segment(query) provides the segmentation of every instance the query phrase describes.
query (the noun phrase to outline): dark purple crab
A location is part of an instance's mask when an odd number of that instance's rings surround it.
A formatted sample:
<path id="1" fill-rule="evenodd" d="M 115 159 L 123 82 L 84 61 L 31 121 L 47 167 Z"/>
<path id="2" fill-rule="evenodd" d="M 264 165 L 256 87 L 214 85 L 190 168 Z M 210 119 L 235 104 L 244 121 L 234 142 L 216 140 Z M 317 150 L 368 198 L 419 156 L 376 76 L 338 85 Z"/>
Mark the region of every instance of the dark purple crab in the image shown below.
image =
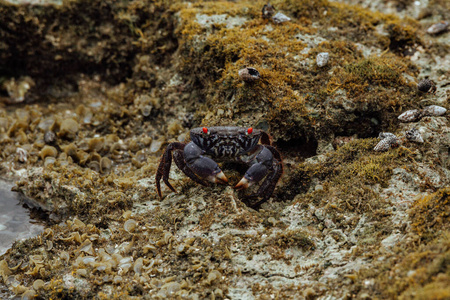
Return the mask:
<path id="1" fill-rule="evenodd" d="M 264 131 L 252 128 L 220 126 L 221 127 L 211 127 L 195 128 L 190 131 L 191 142 L 187 144 L 178 142 L 170 143 L 162 156 L 155 179 L 158 195 L 162 198 L 160 182 L 161 178 L 173 192 L 177 192 L 169 182 L 169 173 L 172 161 L 172 156 L 179 169 L 190 178 L 201 185 L 208 186 L 208 182 L 219 183 L 227 183 L 228 179 L 219 167 L 215 160 L 223 162 L 236 162 L 250 166 L 244 176 L 234 188 L 239 189 L 244 189 L 255 183 L 265 179 L 257 191 L 249 197 L 262 197 L 262 199 L 250 206 L 257 206 L 270 198 L 283 171 L 282 160 L 280 154 L 270 143 L 269 135 Z M 257 143 L 261 140 L 261 144 Z"/>

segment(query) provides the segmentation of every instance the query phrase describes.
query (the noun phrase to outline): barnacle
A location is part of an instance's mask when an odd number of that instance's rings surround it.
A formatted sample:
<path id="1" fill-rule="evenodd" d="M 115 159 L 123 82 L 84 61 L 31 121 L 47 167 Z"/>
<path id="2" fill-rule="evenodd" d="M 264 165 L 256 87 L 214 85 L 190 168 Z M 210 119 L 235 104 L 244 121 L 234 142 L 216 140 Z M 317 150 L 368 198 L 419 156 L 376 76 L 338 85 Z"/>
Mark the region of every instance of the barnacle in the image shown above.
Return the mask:
<path id="1" fill-rule="evenodd" d="M 102 157 L 100 161 L 100 170 L 102 173 L 106 173 L 110 171 L 112 166 L 112 163 L 110 159 L 106 157 Z"/>
<path id="2" fill-rule="evenodd" d="M 137 226 L 137 222 L 135 221 L 136 220 L 131 219 L 127 220 L 124 224 L 124 230 L 128 232 L 129 233 L 133 233 L 135 230 Z"/>
<path id="3" fill-rule="evenodd" d="M 105 138 L 103 137 L 96 137 L 98 138 L 93 138 L 89 140 L 88 144 L 90 152 L 91 151 L 99 152 L 103 149 L 105 142 Z"/>
<path id="4" fill-rule="evenodd" d="M 21 77 L 16 80 L 15 78 L 12 78 L 4 82 L 3 85 L 6 89 L 9 95 L 9 99 L 5 101 L 8 103 L 16 103 L 23 102 L 27 93 L 35 84 L 34 80 L 30 77 L 28 76 L 24 76 L 26 77 Z"/>
<path id="5" fill-rule="evenodd" d="M 47 144 L 52 144 L 54 143 L 56 139 L 56 135 L 53 131 L 49 130 L 45 132 L 44 137 L 44 142 Z"/>
<path id="6" fill-rule="evenodd" d="M 24 149 L 19 147 L 16 149 L 16 153 L 18 157 L 18 161 L 23 163 L 26 162 L 27 162 L 28 154 L 28 152 Z"/>
<path id="7" fill-rule="evenodd" d="M 79 129 L 79 125 L 77 121 L 72 119 L 65 119 L 61 124 L 60 126 L 60 130 L 58 134 L 59 136 L 66 137 L 72 139 L 78 131 Z"/>
<path id="8" fill-rule="evenodd" d="M 142 257 L 138 258 L 135 262 L 133 267 L 133 271 L 137 274 L 142 274 L 143 264 L 144 261 Z"/>
<path id="9" fill-rule="evenodd" d="M 45 147 L 41 149 L 40 154 L 41 159 L 43 159 L 43 160 L 47 157 L 56 157 L 58 154 L 58 152 L 55 147 L 46 145 Z"/>

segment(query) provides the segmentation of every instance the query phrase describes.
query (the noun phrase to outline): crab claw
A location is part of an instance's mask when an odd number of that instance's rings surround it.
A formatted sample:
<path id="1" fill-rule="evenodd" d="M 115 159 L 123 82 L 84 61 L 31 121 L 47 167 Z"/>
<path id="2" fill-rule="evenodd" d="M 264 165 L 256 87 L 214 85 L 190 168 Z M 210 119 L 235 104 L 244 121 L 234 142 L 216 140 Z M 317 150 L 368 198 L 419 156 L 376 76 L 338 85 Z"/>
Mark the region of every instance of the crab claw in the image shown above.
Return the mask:
<path id="1" fill-rule="evenodd" d="M 252 183 L 252 182 L 248 180 L 244 177 L 236 184 L 237 185 L 233 188 L 238 190 L 243 189 L 245 189 L 249 187 Z"/>
<path id="2" fill-rule="evenodd" d="M 209 177 L 208 178 L 209 181 L 215 183 L 219 183 L 224 184 L 228 183 L 228 179 L 227 178 L 223 172 L 224 171 L 220 171 L 220 172 L 216 174 Z"/>
<path id="3" fill-rule="evenodd" d="M 240 189 L 245 189 L 252 185 L 253 183 L 258 182 L 262 179 L 267 175 L 269 171 L 268 167 L 272 164 L 273 157 L 271 153 L 267 148 L 263 148 L 257 157 L 258 162 L 254 163 L 246 172 L 244 176 L 240 181 L 234 188 L 239 190 Z"/>

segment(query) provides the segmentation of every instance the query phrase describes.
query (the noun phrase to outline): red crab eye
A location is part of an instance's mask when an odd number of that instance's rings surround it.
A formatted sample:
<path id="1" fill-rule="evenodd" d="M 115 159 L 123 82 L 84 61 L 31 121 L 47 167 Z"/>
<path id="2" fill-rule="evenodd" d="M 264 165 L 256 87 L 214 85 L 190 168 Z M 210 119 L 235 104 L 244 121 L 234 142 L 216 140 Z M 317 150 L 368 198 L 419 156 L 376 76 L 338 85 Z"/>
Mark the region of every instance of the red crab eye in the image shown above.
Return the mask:
<path id="1" fill-rule="evenodd" d="M 251 127 L 247 129 L 247 133 L 250 134 L 252 134 L 253 130 L 253 128 Z"/>
<path id="2" fill-rule="evenodd" d="M 208 133 L 208 129 L 205 127 L 202 128 L 203 133 L 207 134 Z"/>

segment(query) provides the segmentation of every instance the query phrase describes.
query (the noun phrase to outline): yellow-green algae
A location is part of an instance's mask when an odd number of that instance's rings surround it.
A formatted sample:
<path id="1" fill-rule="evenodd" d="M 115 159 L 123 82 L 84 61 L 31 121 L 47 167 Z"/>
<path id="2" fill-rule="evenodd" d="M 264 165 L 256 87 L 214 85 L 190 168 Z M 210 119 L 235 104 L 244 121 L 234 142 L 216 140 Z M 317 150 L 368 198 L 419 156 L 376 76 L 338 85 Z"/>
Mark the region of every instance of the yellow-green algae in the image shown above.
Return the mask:
<path id="1" fill-rule="evenodd" d="M 289 22 L 277 25 L 259 17 L 262 1 L 258 5 L 242 2 L 237 5 L 221 1 L 196 3 L 180 12 L 182 27 L 180 31 L 183 42 L 181 46 L 186 56 L 181 67 L 182 73 L 199 75 L 190 80 L 202 90 L 203 95 L 196 107 L 196 114 L 203 124 L 220 124 L 237 122 L 242 124 L 267 123 L 276 139 L 287 139 L 312 134 L 313 127 L 331 125 L 322 118 L 309 116 L 307 106 L 322 103 L 339 89 L 347 90 L 355 102 L 369 105 L 372 112 L 393 112 L 412 105 L 417 97 L 414 86 L 404 83 L 402 73 L 417 74 L 417 69 L 406 60 L 392 54 L 363 59 L 355 44 L 356 41 L 369 46 L 375 43 L 370 40 L 374 35 L 380 40 L 374 44 L 394 47 L 393 42 L 403 47 L 421 44 L 416 31 L 412 29 L 415 24 L 412 19 L 404 23 L 398 17 L 371 12 L 353 6 L 325 1 L 275 1 L 273 5 L 296 18 Z M 229 14 L 238 15 L 249 18 L 248 22 L 233 28 L 218 26 L 211 29 L 201 28 L 196 21 L 196 14 Z M 295 36 L 321 32 L 331 25 L 340 27 L 332 36 L 324 35 L 330 40 L 304 54 L 300 51 L 307 46 Z M 302 66 L 301 61 L 327 49 L 332 57 L 329 68 L 322 69 Z M 238 79 L 237 71 L 245 66 L 252 66 L 260 71 L 262 80 L 251 85 L 245 84 Z M 375 25 L 383 24 L 391 39 L 386 41 L 386 37 L 377 35 Z M 352 25 L 359 34 L 356 38 L 341 42 L 342 36 L 347 36 Z M 382 115 L 382 122 L 392 123 L 393 114 Z M 265 119 L 254 119 L 255 110 L 264 114 Z M 328 71 L 331 66 L 335 69 L 331 76 Z M 218 114 L 216 109 L 221 109 L 225 113 Z M 320 25 L 312 27 L 313 23 Z"/>

